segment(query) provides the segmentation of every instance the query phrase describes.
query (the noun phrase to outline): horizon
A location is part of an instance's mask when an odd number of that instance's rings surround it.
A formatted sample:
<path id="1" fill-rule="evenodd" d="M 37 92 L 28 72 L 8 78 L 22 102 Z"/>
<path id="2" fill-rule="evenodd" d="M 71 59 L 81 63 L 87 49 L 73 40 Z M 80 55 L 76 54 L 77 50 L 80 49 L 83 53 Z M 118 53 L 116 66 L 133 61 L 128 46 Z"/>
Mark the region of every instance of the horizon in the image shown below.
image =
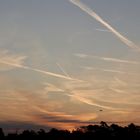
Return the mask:
<path id="1" fill-rule="evenodd" d="M 0 28 L 0 113 L 0 127 L 3 126 L 6 130 L 8 127 L 15 128 L 19 123 L 21 128 L 18 129 L 31 128 L 41 126 L 47 129 L 51 128 L 70 129 L 78 127 L 82 124 L 88 124 L 102 121 L 115 123 L 116 122 L 123 122 L 140 124 L 140 46 L 140 31 L 139 27 L 140 23 L 139 15 L 140 11 L 140 1 L 134 0 L 115 1 L 105 0 L 46 0 L 48 1 L 40 0 L 26 0 L 22 1 L 10 0 L 4 1 L 0 0 L 0 17 L 1 21 Z"/>
<path id="2" fill-rule="evenodd" d="M 25 131 L 33 131 L 37 132 L 41 130 L 44 130 L 45 132 L 49 132 L 53 129 L 56 129 L 61 131 L 62 130 L 66 130 L 70 132 L 72 132 L 78 130 L 78 128 L 86 127 L 91 125 L 93 126 L 97 126 L 95 125 L 101 126 L 101 123 L 103 122 L 105 123 L 110 127 L 115 124 L 116 125 L 117 125 L 124 128 L 130 126 L 128 125 L 134 124 L 135 126 L 140 128 L 140 123 L 136 122 L 131 123 L 129 122 L 106 122 L 102 121 L 100 122 L 90 122 L 86 123 L 82 122 L 82 124 L 76 127 L 75 127 L 68 129 L 56 127 L 51 127 L 49 128 L 48 126 L 34 125 L 29 123 L 23 122 L 16 123 L 14 122 L 8 122 L 6 127 L 5 123 L 4 123 L 2 124 L 0 124 L 0 127 L 3 131 L 5 135 L 10 134 L 20 134 Z M 4 124 L 4 128 L 3 125 L 3 124 Z"/>

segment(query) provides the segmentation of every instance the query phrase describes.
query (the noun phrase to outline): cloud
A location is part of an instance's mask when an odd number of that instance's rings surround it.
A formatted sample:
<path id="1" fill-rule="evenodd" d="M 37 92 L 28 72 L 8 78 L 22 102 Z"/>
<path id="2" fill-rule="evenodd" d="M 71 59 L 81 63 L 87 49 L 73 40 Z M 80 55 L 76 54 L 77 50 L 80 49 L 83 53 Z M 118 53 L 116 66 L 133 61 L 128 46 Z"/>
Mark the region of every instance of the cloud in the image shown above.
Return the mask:
<path id="1" fill-rule="evenodd" d="M 46 126 L 54 126 L 55 128 L 55 124 L 47 123 L 47 119 L 46 122 L 41 122 L 43 121 L 36 118 L 35 119 L 36 114 L 38 114 L 42 113 L 47 116 L 53 115 L 52 116 L 57 115 L 55 116 L 64 115 L 59 112 L 52 111 L 50 111 L 52 106 L 50 104 L 46 98 L 46 95 L 39 93 L 39 91 L 34 92 L 28 91 L 23 91 L 17 90 L 19 91 L 13 90 L 15 91 L 8 91 L 6 94 L 2 92 L 3 95 L 2 96 L 7 98 L 0 98 L 1 103 L 0 114 L 1 118 L 0 119 L 1 122 L 6 122 L 10 121 L 15 122 L 24 122 L 25 120 L 30 123 L 35 125 Z M 55 109 L 58 107 L 58 103 L 57 106 Z M 7 105 L 8 103 L 8 107 Z M 56 105 L 55 103 L 54 105 Z"/>
<path id="2" fill-rule="evenodd" d="M 55 105 L 55 103 L 49 99 L 46 98 L 46 94 L 42 94 L 42 91 L 40 94 L 40 91 L 33 92 L 27 91 L 23 91 L 17 90 L 19 91 L 9 91 L 5 94 L 2 95 L 7 98 L 3 99 L 2 98 L 0 113 L 1 118 L 0 120 L 4 122 L 5 121 L 14 121 L 23 122 L 25 119 L 27 122 L 31 122 L 33 124 L 43 126 L 47 125 L 47 126 L 66 129 L 74 128 L 75 126 L 79 126 L 80 124 L 85 123 L 91 120 L 92 119 L 93 120 L 98 116 L 94 113 L 84 114 L 78 113 L 77 115 L 75 114 L 71 114 L 64 112 L 59 111 L 55 111 L 55 110 L 63 108 L 58 104 L 62 102 L 58 101 Z M 55 88 L 49 89 L 52 91 L 57 90 L 57 88 L 54 86 L 48 83 L 47 82 L 47 86 L 55 87 Z M 7 110 L 3 112 L 2 110 Z M 5 104 L 9 104 L 8 106 Z M 41 116 L 38 114 L 42 114 Z M 58 108 L 59 105 L 60 108 Z M 52 106 L 51 104 L 52 102 Z"/>
<path id="3" fill-rule="evenodd" d="M 0 70 L 8 70 L 13 69 L 16 67 L 14 66 L 19 66 L 23 65 L 25 60 L 26 60 L 27 56 L 19 55 L 13 53 L 12 55 L 8 50 L 0 50 L 0 63 L 1 61 L 0 66 Z M 6 65 L 8 64 L 14 64 L 12 65 Z"/>
<path id="4" fill-rule="evenodd" d="M 73 99 L 73 98 L 82 103 L 93 106 L 102 108 L 107 109 L 115 109 L 109 106 L 99 105 L 101 104 L 96 103 L 88 98 L 86 98 L 81 95 L 82 93 L 81 94 L 77 94 L 77 91 L 81 90 L 80 89 L 80 87 L 78 87 L 83 85 L 79 84 L 81 85 L 76 84 L 78 85 L 74 85 L 71 83 L 72 84 L 71 87 L 69 82 L 68 86 L 69 84 L 69 89 L 67 88 L 63 85 L 64 86 L 62 90 L 62 88 L 56 88 L 58 87 L 52 84 L 45 84 L 48 86 L 44 88 L 47 90 L 45 91 L 52 92 L 50 91 L 55 92 L 59 92 Z M 88 86 L 89 86 L 89 84 L 85 85 Z M 95 89 L 94 91 L 96 91 Z M 73 101 L 72 99 L 71 101 Z M 86 93 L 85 94 L 86 96 Z M 91 97 L 91 94 L 90 95 Z"/>
<path id="5" fill-rule="evenodd" d="M 50 111 L 46 108 L 41 106 L 36 106 L 36 112 L 33 113 L 32 112 L 31 117 L 34 122 L 38 122 L 38 124 L 44 125 L 48 124 L 47 125 L 57 128 L 66 129 L 72 129 L 76 126 L 80 126 L 82 123 L 86 123 L 87 121 L 87 125 L 92 119 L 92 121 L 96 119 L 97 118 L 97 114 L 93 113 L 86 113 L 82 114 L 84 113 L 72 114 L 67 113 L 64 111 Z"/>
<path id="6" fill-rule="evenodd" d="M 121 41 L 130 48 L 131 48 L 137 51 L 140 51 L 140 48 L 136 45 L 130 40 L 124 36 L 109 24 L 103 19 L 95 12 L 86 5 L 79 0 L 69 0 L 71 3 L 75 5 L 88 14 L 99 22 L 104 26 L 110 31 Z"/>
<path id="7" fill-rule="evenodd" d="M 3 51 L 0 56 L 0 64 L 6 65 L 11 67 L 14 68 L 19 68 L 33 71 L 46 75 L 47 75 L 59 78 L 68 80 L 72 80 L 80 82 L 84 82 L 83 81 L 78 79 L 72 78 L 68 76 L 63 75 L 54 73 L 52 72 L 42 70 L 35 68 L 30 67 L 23 64 L 23 60 L 26 60 L 24 59 L 28 57 L 26 56 L 22 56 L 7 54 L 7 51 Z"/>
<path id="8" fill-rule="evenodd" d="M 66 96 L 70 97 L 70 101 L 75 104 L 83 104 L 92 106 L 96 108 L 102 108 L 106 110 L 123 110 L 123 108 L 126 111 L 124 108 L 129 106 L 130 107 L 134 106 L 138 106 L 138 104 L 128 102 L 128 100 L 126 100 L 120 105 L 123 105 L 123 107 L 120 106 L 119 104 L 120 104 L 122 100 L 120 100 L 119 102 L 118 97 L 125 97 L 125 95 L 121 96 L 123 95 L 114 96 L 116 95 L 110 95 L 112 96 L 108 98 L 103 100 L 104 99 L 101 99 L 105 97 L 104 92 L 106 91 L 99 89 L 94 90 L 92 89 L 83 89 L 79 87 L 83 85 L 75 85 L 68 83 L 67 84 L 69 85 L 69 89 L 68 87 L 66 88 L 65 86 L 67 85 L 62 85 L 65 87 L 61 88 L 57 88 L 57 87 L 58 86 L 54 85 L 47 84 L 50 85 L 50 91 L 55 92 L 59 92 L 59 94 L 62 94 Z M 115 91 L 113 87 L 109 87 L 110 90 L 111 88 L 111 91 L 115 92 Z M 46 88 L 48 91 L 49 92 L 49 87 L 47 88 Z M 89 86 L 88 84 L 85 86 Z M 56 108 L 55 105 L 54 108 Z M 93 97 L 94 95 L 94 99 Z"/>
<path id="9" fill-rule="evenodd" d="M 46 99 L 46 94 L 43 94 L 43 91 L 33 91 L 35 92 L 27 91 L 23 91 L 17 90 L 19 91 L 12 91 L 6 94 L 4 93 L 2 94 L 8 97 L 8 96 L 12 98 L 12 100 L 2 99 L 1 106 L 2 110 L 0 109 L 0 112 L 1 120 L 9 121 L 9 117 L 11 121 L 15 121 L 22 122 L 25 120 L 30 123 L 39 126 L 46 126 L 59 128 L 66 129 L 72 129 L 77 126 L 83 125 L 84 124 L 88 124 L 97 120 L 98 118 L 98 112 L 97 114 L 92 112 L 91 113 L 87 112 L 85 113 L 81 112 L 73 113 L 69 113 L 72 111 L 67 110 L 66 106 L 65 105 L 67 104 L 63 104 L 64 108 L 63 109 L 62 111 L 61 102 L 58 98 L 58 102 L 56 103 L 47 98 Z M 55 92 L 53 91 L 58 91 L 61 93 L 65 94 L 65 95 L 75 99 L 81 103 L 80 108 L 83 103 L 86 105 L 93 106 L 93 110 L 96 109 L 101 108 L 108 112 L 111 111 L 113 112 L 118 111 L 123 111 L 123 110 L 122 104 L 117 104 L 115 105 L 119 107 L 114 107 L 115 102 L 111 100 L 112 104 L 109 102 L 102 101 L 102 97 L 99 101 L 93 99 L 93 96 L 95 96 L 94 92 L 90 91 L 90 94 L 87 94 L 87 92 L 83 92 L 79 90 L 80 84 L 78 86 L 76 91 L 76 85 L 73 87 L 74 84 L 69 87 L 71 91 L 71 93 L 67 93 L 67 92 L 64 86 L 64 89 L 55 85 L 48 83 L 44 83 L 45 87 L 43 88 L 49 88 L 45 90 Z M 66 84 L 70 85 L 68 84 L 73 81 L 70 81 Z M 76 109 L 76 106 L 72 106 L 71 108 L 75 107 Z M 2 109 L 3 110 L 5 110 L 3 113 Z M 126 109 L 124 111 L 128 111 Z M 69 100 L 65 101 L 68 102 Z M 65 92 L 62 91 L 64 90 Z M 113 103 L 113 108 L 112 106 Z M 118 108 L 120 107 L 121 109 Z"/>
<path id="10" fill-rule="evenodd" d="M 86 113 L 86 116 L 85 114 L 73 115 L 65 115 L 60 113 L 59 115 L 51 116 L 47 116 L 43 114 L 39 116 L 41 117 L 41 118 L 50 122 L 54 122 L 69 123 L 89 123 L 91 119 L 93 121 L 95 118 L 96 120 L 97 115 L 94 113 Z"/>
<path id="11" fill-rule="evenodd" d="M 89 105 L 90 106 L 97 109 L 100 108 L 102 108 L 106 110 L 110 110 L 127 111 L 132 108 L 138 108 L 136 107 L 140 105 L 139 104 L 134 102 L 135 100 L 136 99 L 129 100 L 133 97 L 135 97 L 135 95 L 127 94 L 130 95 L 130 98 L 125 98 L 126 96 L 126 92 L 125 94 L 123 93 L 116 94 L 114 90 L 111 88 L 115 88 L 109 85 L 108 89 L 106 91 L 106 87 L 103 91 L 103 89 L 91 89 L 89 86 L 92 86 L 92 84 L 90 85 L 88 84 L 84 87 L 87 89 L 83 89 L 79 87 L 83 85 L 75 85 L 68 83 L 66 83 L 70 86 L 66 88 L 66 85 L 63 85 L 65 91 L 60 93 L 61 95 L 61 93 L 67 96 L 71 97 L 71 102 L 74 102 L 74 104 L 85 104 L 85 106 Z M 119 86 L 125 86 L 126 83 L 125 83 L 119 79 L 115 77 L 114 82 L 118 82 Z M 90 88 L 88 90 L 87 86 L 88 87 Z"/>
<path id="12" fill-rule="evenodd" d="M 63 112 L 40 112 L 40 113 L 33 116 L 34 119 L 37 120 L 41 121 L 42 123 L 46 123 L 57 128 L 65 129 L 69 128 L 68 129 L 72 128 L 73 130 L 75 126 L 80 126 L 82 124 L 89 124 L 91 122 L 95 121 L 95 119 L 96 119 L 98 115 L 94 113 L 89 113 L 83 114 L 81 113 L 77 115 L 75 114 L 67 114 Z"/>

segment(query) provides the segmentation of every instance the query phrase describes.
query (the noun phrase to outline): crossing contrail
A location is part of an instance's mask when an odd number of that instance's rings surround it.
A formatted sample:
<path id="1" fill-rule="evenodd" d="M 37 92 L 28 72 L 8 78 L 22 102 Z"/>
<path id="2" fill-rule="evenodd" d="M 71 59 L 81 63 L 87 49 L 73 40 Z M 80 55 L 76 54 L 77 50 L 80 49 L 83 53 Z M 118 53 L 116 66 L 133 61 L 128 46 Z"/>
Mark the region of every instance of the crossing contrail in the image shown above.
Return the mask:
<path id="1" fill-rule="evenodd" d="M 120 40 L 126 45 L 130 48 L 134 49 L 135 50 L 140 51 L 140 48 L 134 43 L 126 37 L 124 36 L 120 33 L 114 28 L 103 19 L 95 12 L 86 5 L 79 0 L 69 0 L 71 3 L 75 5 L 88 14 L 99 22 L 108 29 Z"/>
<path id="2" fill-rule="evenodd" d="M 49 75 L 55 77 L 64 79 L 68 80 L 72 80 L 82 82 L 84 81 L 78 79 L 72 78 L 68 76 L 63 75 L 54 73 L 47 71 L 42 70 L 34 68 L 19 64 L 14 64 L 14 63 L 2 60 L 0 60 L 0 63 L 15 67 L 23 69 L 25 69 L 33 71 L 47 75 Z"/>
<path id="3" fill-rule="evenodd" d="M 64 74 L 68 77 L 71 77 L 69 75 L 59 63 L 56 63 L 57 65 Z"/>

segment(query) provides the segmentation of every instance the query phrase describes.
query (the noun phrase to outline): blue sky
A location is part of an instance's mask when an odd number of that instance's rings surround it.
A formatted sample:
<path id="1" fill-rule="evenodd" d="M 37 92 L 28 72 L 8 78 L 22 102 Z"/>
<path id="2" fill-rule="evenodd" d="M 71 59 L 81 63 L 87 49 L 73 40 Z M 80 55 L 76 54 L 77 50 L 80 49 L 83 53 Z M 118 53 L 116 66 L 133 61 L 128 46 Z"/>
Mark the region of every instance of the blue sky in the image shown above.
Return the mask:
<path id="1" fill-rule="evenodd" d="M 62 123 L 64 127 L 71 128 L 79 125 L 84 122 L 91 122 L 104 120 L 113 122 L 118 121 L 139 122 L 140 93 L 140 58 L 139 51 L 132 48 L 124 43 L 100 23 L 78 7 L 77 7 L 68 0 L 11 0 L 4 1 L 0 0 L 0 17 L 1 21 L 0 28 L 0 98 L 1 105 L 0 110 L 0 120 L 2 123 L 6 121 L 23 122 L 29 122 L 35 125 L 41 125 L 58 126 Z M 90 0 L 83 0 L 81 1 L 93 10 L 107 23 L 114 28 L 121 34 L 129 40 L 136 44 L 139 49 L 140 45 L 140 27 L 139 8 L 140 4 L 139 0 Z M 99 112 L 100 108 L 105 111 Z M 60 120 L 64 120 L 63 124 Z M 71 119 L 73 122 L 69 123 Z"/>

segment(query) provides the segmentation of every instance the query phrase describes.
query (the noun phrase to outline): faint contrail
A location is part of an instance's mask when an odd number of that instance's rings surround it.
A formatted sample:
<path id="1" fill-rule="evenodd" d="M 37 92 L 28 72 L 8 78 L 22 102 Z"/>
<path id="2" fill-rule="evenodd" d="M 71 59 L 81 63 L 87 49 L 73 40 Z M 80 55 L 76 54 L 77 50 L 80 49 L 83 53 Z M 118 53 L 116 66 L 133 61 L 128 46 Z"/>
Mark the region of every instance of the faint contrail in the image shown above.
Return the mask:
<path id="1" fill-rule="evenodd" d="M 140 64 L 139 62 L 133 61 L 124 60 L 113 58 L 101 57 L 101 59 L 108 61 L 118 62 L 123 63 L 136 64 Z"/>
<path id="2" fill-rule="evenodd" d="M 119 93 L 124 94 L 125 93 L 129 93 L 127 91 L 121 90 L 116 88 L 110 87 L 111 90 L 116 92 Z"/>
<path id="3" fill-rule="evenodd" d="M 59 63 L 56 63 L 57 65 L 64 74 L 68 77 L 71 77 L 69 75 Z"/>
<path id="4" fill-rule="evenodd" d="M 81 58 L 93 58 L 102 60 L 107 61 L 109 61 L 121 63 L 135 64 L 140 64 L 140 62 L 127 60 L 119 59 L 117 58 L 105 57 L 94 55 L 90 55 L 78 53 L 77 53 L 75 54 L 74 55 Z"/>
<path id="5" fill-rule="evenodd" d="M 117 73 L 124 74 L 132 74 L 133 76 L 133 73 L 130 73 L 118 70 L 105 69 L 101 69 L 105 72 Z M 134 75 L 135 75 L 135 74 L 134 73 Z"/>
<path id="6" fill-rule="evenodd" d="M 97 31 L 104 32 L 110 32 L 112 31 L 108 30 L 96 28 L 95 30 Z"/>
<path id="7" fill-rule="evenodd" d="M 125 74 L 129 75 L 140 76 L 139 74 L 126 72 L 124 71 L 111 69 L 105 69 L 94 67 L 81 66 L 81 68 L 83 68 L 89 70 L 95 70 L 107 72 L 114 73 Z"/>
<path id="8" fill-rule="evenodd" d="M 140 48 L 130 40 L 124 36 L 120 33 L 114 28 L 103 19 L 97 14 L 95 13 L 97 12 L 95 12 L 86 5 L 79 0 L 69 0 L 70 2 L 77 6 L 88 14 L 99 22 L 112 32 L 115 36 L 116 34 L 117 39 L 118 38 L 125 44 L 129 47 L 138 51 L 140 51 Z"/>
<path id="9" fill-rule="evenodd" d="M 26 66 L 12 63 L 6 61 L 0 60 L 0 64 L 1 63 L 15 67 L 19 68 L 26 69 L 41 73 L 47 75 L 49 75 L 55 77 L 64 79 L 68 80 L 72 80 L 76 81 L 83 82 L 82 80 L 76 79 L 66 76 L 54 73 L 46 71 L 44 71 L 39 69 L 33 68 Z"/>
<path id="10" fill-rule="evenodd" d="M 114 77 L 116 83 L 117 82 L 119 85 L 126 86 L 129 84 L 121 80 L 117 77 Z"/>

